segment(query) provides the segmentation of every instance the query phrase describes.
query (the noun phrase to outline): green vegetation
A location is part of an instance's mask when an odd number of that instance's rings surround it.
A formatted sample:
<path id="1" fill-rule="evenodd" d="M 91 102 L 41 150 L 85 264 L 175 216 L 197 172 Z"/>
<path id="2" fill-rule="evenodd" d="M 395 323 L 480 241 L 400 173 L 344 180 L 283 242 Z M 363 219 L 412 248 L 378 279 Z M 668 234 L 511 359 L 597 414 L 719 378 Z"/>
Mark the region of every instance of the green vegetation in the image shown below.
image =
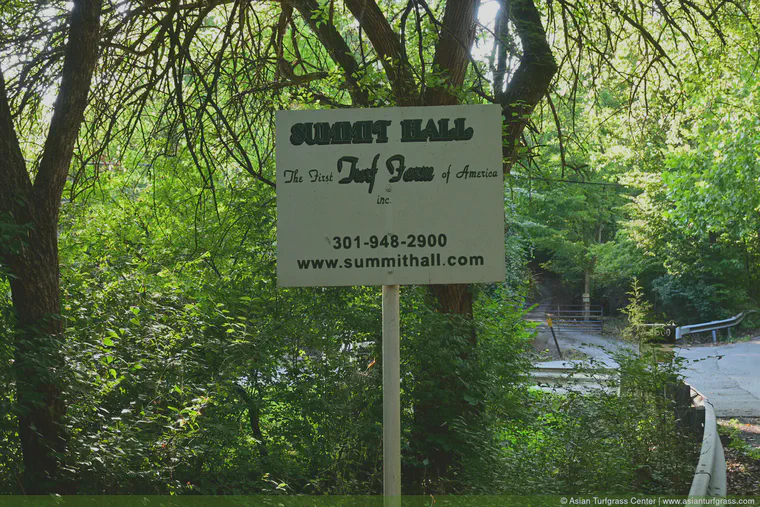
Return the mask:
<path id="1" fill-rule="evenodd" d="M 688 491 L 699 449 L 691 437 L 677 429 L 673 403 L 663 395 L 677 380 L 678 365 L 660 365 L 634 355 L 618 355 L 623 383 L 619 397 L 617 381 L 599 380 L 608 389 L 595 389 L 590 392 L 570 388 L 569 394 L 561 396 L 542 392 L 531 392 L 525 416 L 505 425 L 501 437 L 504 443 L 503 466 L 507 469 L 505 490 L 529 494 L 621 494 L 633 492 L 645 494 L 681 494 Z M 592 365 L 586 365 L 579 373 L 593 373 Z"/>
<path id="2" fill-rule="evenodd" d="M 720 435 L 728 437 L 729 442 L 728 445 L 731 449 L 735 449 L 750 458 L 756 460 L 760 460 L 760 449 L 751 445 L 742 438 L 741 428 L 739 427 L 741 424 L 737 419 L 732 419 L 728 421 L 722 421 L 718 427 Z"/>
<path id="3" fill-rule="evenodd" d="M 404 494 L 620 493 L 684 493 L 694 464 L 693 445 L 678 431 L 668 394 L 678 369 L 639 358 L 620 358 L 624 384 L 620 397 L 604 393 L 552 396 L 529 390 L 532 330 L 522 318 L 533 281 L 549 272 L 563 281 L 562 298 L 575 302 L 585 291 L 614 313 L 626 306 L 632 279 L 634 301 L 626 309 L 634 329 L 648 318 L 686 323 L 730 315 L 757 305 L 760 249 L 760 92 L 757 0 L 660 2 L 646 8 L 633 2 L 457 1 L 294 0 L 285 2 L 213 1 L 10 0 L 0 4 L 0 494 L 379 494 L 382 490 L 381 308 L 379 287 L 278 288 L 276 277 L 275 115 L 278 110 L 495 103 L 503 113 L 507 281 L 493 284 L 412 286 L 402 288 L 402 441 Z"/>

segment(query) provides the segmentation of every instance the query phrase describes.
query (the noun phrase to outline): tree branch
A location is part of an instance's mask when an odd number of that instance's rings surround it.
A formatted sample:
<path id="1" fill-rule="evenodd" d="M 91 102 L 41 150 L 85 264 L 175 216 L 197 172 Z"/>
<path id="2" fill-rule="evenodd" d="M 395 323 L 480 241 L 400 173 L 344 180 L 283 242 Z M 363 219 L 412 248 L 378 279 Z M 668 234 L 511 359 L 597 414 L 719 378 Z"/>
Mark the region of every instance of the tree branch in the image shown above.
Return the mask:
<path id="1" fill-rule="evenodd" d="M 503 2 L 501 7 L 510 9 L 509 14 L 522 44 L 523 52 L 520 63 L 500 100 L 506 121 L 506 130 L 504 141 L 505 173 L 517 159 L 517 146 L 531 113 L 539 102 L 546 94 L 554 75 L 557 71 L 557 66 L 546 37 L 539 13 L 533 0 L 512 0 L 507 7 Z"/>
<path id="2" fill-rule="evenodd" d="M 492 85 L 494 97 L 499 98 L 504 94 L 504 83 L 507 73 L 507 55 L 509 31 L 509 16 L 506 8 L 502 6 L 499 10 L 497 16 L 494 36 L 496 48 L 495 49 L 496 54 L 495 57 L 496 61 L 493 70 L 493 85 Z"/>
<path id="3" fill-rule="evenodd" d="M 329 53 L 331 57 L 342 70 L 347 84 L 349 93 L 355 105 L 366 108 L 370 105 L 367 91 L 362 89 L 358 81 L 358 74 L 360 69 L 347 44 L 341 35 L 332 24 L 325 22 L 318 23 L 314 15 L 319 6 L 315 0 L 284 0 L 289 2 L 296 8 Z"/>
<path id="4" fill-rule="evenodd" d="M 15 201 L 28 195 L 31 188 L 31 182 L 28 176 L 26 166 L 14 127 L 8 99 L 6 92 L 4 77 L 0 69 L 0 214 L 11 213 L 16 206 Z"/>
<path id="5" fill-rule="evenodd" d="M 93 74 L 98 59 L 99 47 L 100 17 L 102 0 L 76 0 L 71 14 L 69 35 L 62 72 L 61 83 L 37 176 L 34 182 L 33 190 L 36 203 L 42 204 L 45 209 L 41 210 L 49 221 L 57 220 L 61 197 L 72 158 L 74 147 L 84 115 Z"/>
<path id="6" fill-rule="evenodd" d="M 470 50 L 475 38 L 475 24 L 479 0 L 446 1 L 441 33 L 436 48 L 433 63 L 434 70 L 444 73 L 446 78 L 445 86 L 438 86 L 427 88 L 423 102 L 427 105 L 453 105 L 459 102 L 457 96 L 452 93 L 452 88 L 460 87 L 463 83 L 470 58 Z"/>
<path id="7" fill-rule="evenodd" d="M 397 105 L 402 106 L 418 105 L 417 90 L 413 74 L 405 57 L 400 40 L 391 27 L 387 19 L 374 0 L 345 0 L 346 5 L 360 24 L 370 40 L 380 59 L 394 93 Z"/>

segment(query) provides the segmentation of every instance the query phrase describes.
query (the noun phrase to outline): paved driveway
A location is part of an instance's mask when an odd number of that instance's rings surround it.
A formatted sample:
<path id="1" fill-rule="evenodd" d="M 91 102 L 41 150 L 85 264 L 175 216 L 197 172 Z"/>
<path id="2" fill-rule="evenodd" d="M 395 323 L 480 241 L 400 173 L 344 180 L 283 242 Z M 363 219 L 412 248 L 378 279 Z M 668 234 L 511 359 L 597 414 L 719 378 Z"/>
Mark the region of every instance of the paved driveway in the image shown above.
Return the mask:
<path id="1" fill-rule="evenodd" d="M 706 396 L 714 406 L 718 417 L 728 418 L 735 417 L 760 417 L 760 338 L 753 341 L 733 344 L 684 347 L 677 350 L 678 355 L 689 360 L 685 372 L 686 381 Z"/>

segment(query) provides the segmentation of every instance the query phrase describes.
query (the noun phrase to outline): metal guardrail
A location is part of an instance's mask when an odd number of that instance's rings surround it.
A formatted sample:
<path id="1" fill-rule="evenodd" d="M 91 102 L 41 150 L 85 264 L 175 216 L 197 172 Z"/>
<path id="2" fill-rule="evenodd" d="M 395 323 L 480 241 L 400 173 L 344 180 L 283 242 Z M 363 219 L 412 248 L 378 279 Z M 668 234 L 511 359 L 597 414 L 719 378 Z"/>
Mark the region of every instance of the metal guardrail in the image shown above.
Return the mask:
<path id="1" fill-rule="evenodd" d="M 582 383 L 598 383 L 601 381 L 608 381 L 616 378 L 615 370 L 611 369 L 601 369 L 589 373 L 585 372 L 581 372 L 577 369 L 572 367 L 551 367 L 549 368 L 533 367 L 530 374 L 531 378 L 538 381 L 549 380 L 559 381 L 565 383 L 575 382 Z"/>
<path id="2" fill-rule="evenodd" d="M 736 326 L 742 322 L 746 314 L 745 311 L 728 319 L 684 326 L 680 326 L 676 328 L 676 340 L 682 339 L 686 335 L 696 333 L 712 331 L 713 344 L 717 342 L 717 330 L 723 329 L 727 329 L 730 337 L 731 328 Z"/>
<path id="3" fill-rule="evenodd" d="M 692 392 L 696 394 L 692 399 L 692 404 L 695 408 L 704 407 L 704 426 L 700 456 L 693 481 L 689 493 L 688 497 L 724 497 L 727 493 L 726 463 L 722 444 L 719 436 L 714 408 L 706 398 L 692 387 Z"/>
<path id="4" fill-rule="evenodd" d="M 601 368 L 590 371 L 580 371 L 575 367 L 546 367 L 534 366 L 529 373 L 537 388 L 556 392 L 556 388 L 564 389 L 574 385 L 581 391 L 599 389 L 620 393 L 620 384 L 617 370 L 610 368 Z"/>

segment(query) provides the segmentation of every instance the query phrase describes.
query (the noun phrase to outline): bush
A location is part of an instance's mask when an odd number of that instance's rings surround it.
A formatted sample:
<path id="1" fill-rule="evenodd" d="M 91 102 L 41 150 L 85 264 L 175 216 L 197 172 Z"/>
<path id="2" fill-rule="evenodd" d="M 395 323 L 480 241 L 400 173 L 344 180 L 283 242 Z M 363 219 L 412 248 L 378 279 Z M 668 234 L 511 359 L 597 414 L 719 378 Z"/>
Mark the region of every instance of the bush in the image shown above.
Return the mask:
<path id="1" fill-rule="evenodd" d="M 679 430 L 671 394 L 674 383 L 678 381 L 678 364 L 656 364 L 649 358 L 627 354 L 617 356 L 623 385 L 620 397 L 612 384 L 609 389 L 583 393 L 574 390 L 562 395 L 533 391 L 526 394 L 525 403 L 530 409 L 526 417 L 505 421 L 502 427 L 503 492 L 522 494 L 687 494 L 697 461 L 698 448 L 691 438 Z"/>

